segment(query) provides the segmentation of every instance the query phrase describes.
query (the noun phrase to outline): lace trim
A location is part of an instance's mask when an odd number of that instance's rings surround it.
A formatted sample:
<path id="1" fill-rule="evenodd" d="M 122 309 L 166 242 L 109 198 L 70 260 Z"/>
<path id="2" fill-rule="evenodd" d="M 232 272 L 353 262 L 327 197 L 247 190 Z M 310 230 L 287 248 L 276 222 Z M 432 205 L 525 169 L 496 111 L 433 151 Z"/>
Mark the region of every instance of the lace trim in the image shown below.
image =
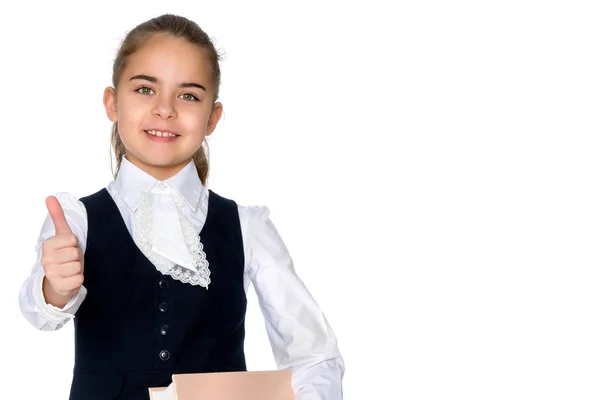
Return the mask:
<path id="1" fill-rule="evenodd" d="M 192 274 L 186 269 L 182 269 L 186 272 L 181 273 L 182 268 L 178 266 L 175 267 L 175 273 L 182 282 L 190 283 L 194 285 L 199 285 L 207 288 L 210 283 L 210 274 L 209 265 L 199 235 L 194 227 L 185 216 L 184 216 L 179 207 L 177 207 L 177 212 L 181 226 L 182 226 L 185 243 L 189 250 L 197 270 L 196 273 Z"/>
<path id="2" fill-rule="evenodd" d="M 141 196 L 139 205 L 133 215 L 134 230 L 134 240 L 142 252 L 163 275 L 169 275 L 182 282 L 201 286 L 207 288 L 210 283 L 210 273 L 209 266 L 200 238 L 192 224 L 187 219 L 177 206 L 177 212 L 183 231 L 185 242 L 193 259 L 196 270 L 195 272 L 177 265 L 170 260 L 152 251 L 152 233 L 154 228 L 153 213 L 153 200 L 152 196 L 145 193 Z"/>

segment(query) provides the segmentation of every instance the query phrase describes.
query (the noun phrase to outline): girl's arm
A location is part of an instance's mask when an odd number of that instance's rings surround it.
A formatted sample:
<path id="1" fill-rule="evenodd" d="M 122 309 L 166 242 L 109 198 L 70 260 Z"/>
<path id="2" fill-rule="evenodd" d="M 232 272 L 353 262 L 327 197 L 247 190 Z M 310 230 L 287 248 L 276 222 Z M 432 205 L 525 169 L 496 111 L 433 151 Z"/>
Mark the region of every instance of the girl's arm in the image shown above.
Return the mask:
<path id="1" fill-rule="evenodd" d="M 342 400 L 342 380 L 345 368 L 344 362 L 337 346 L 337 338 L 318 305 L 296 273 L 289 252 L 269 217 L 269 210 L 265 207 L 239 207 L 246 258 L 246 273 L 254 286 L 266 324 L 267 331 L 278 369 L 293 369 L 292 383 L 296 400 Z"/>
<path id="2" fill-rule="evenodd" d="M 72 319 L 87 294 L 86 288 L 82 286 L 77 294 L 73 296 L 63 308 L 58 308 L 46 303 L 43 292 L 44 272 L 41 262 L 43 242 L 55 235 L 55 228 L 49 213 L 43 224 L 35 250 L 37 254 L 36 261 L 29 276 L 22 285 L 19 295 L 19 306 L 24 317 L 38 330 L 50 331 L 59 329 Z M 67 222 L 73 233 L 77 236 L 82 252 L 85 253 L 87 234 L 87 215 L 85 207 L 76 197 L 68 193 L 59 193 L 55 195 L 62 206 Z"/>

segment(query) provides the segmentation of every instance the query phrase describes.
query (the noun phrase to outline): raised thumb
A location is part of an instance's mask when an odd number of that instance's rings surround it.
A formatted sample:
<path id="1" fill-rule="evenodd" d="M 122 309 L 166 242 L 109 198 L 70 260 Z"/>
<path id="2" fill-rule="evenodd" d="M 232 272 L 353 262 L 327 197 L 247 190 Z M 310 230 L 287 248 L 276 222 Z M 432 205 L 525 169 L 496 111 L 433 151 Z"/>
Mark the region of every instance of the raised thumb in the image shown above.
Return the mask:
<path id="1" fill-rule="evenodd" d="M 58 200 L 55 196 L 49 196 L 46 200 L 46 204 L 47 208 L 52 220 L 57 234 L 71 234 L 72 232 L 66 220 L 63 209 Z"/>

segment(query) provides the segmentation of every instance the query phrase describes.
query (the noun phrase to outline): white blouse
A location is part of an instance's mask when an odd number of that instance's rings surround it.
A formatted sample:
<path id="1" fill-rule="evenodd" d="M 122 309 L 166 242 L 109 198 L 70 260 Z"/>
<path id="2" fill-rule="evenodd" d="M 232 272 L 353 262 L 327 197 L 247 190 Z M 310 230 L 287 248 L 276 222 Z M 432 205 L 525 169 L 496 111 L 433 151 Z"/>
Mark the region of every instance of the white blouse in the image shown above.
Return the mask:
<path id="1" fill-rule="evenodd" d="M 269 217 L 267 206 L 238 206 L 245 256 L 244 285 L 246 291 L 251 281 L 259 300 L 276 363 L 279 369 L 293 368 L 292 384 L 296 400 L 339 400 L 343 399 L 342 382 L 345 366 L 337 345 L 336 336 L 316 302 L 295 272 L 293 262 L 285 245 Z M 162 182 L 157 180 L 134 165 L 123 156 L 120 170 L 115 180 L 108 183 L 107 190 L 119 208 L 128 230 L 142 251 L 162 273 L 169 273 L 174 265 L 184 265 L 197 276 L 196 282 L 210 290 L 210 266 L 202 257 L 203 252 L 192 252 L 194 243 L 184 240 L 165 240 L 163 232 L 185 232 L 186 224 L 194 227 L 196 239 L 206 220 L 209 193 L 198 177 L 195 166 L 192 161 L 176 175 Z M 59 329 L 72 319 L 88 293 L 84 284 L 76 295 L 61 309 L 45 303 L 42 290 L 44 271 L 40 262 L 43 242 L 55 234 L 54 226 L 48 214 L 41 230 L 36 248 L 37 260 L 30 275 L 23 284 L 19 296 L 19 302 L 22 314 L 37 329 L 47 331 Z M 84 254 L 88 229 L 86 209 L 82 202 L 70 193 L 57 193 L 57 197 L 62 206 L 69 226 L 78 239 Z M 159 224 L 161 228 L 149 231 L 142 229 L 139 221 L 150 217 L 154 225 Z M 143 210 L 142 200 L 154 197 L 152 210 Z"/>

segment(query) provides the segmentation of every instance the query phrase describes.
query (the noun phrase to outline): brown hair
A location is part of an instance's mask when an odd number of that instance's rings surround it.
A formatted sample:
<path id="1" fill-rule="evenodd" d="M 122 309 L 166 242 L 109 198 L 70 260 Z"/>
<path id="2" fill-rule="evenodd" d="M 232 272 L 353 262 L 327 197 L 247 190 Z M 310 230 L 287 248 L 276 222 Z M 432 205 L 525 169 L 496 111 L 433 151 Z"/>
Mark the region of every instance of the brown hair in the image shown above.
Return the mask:
<path id="1" fill-rule="evenodd" d="M 209 58 L 212 68 L 215 92 L 213 101 L 217 101 L 221 76 L 219 62 L 221 58 L 208 35 L 194 22 L 184 17 L 168 14 L 151 19 L 137 26 L 128 33 L 122 42 L 117 54 L 113 66 L 112 83 L 116 90 L 122 72 L 125 68 L 129 57 L 143 47 L 151 37 L 157 34 L 166 33 L 185 40 L 205 50 Z M 209 169 L 208 144 L 206 138 L 201 148 L 192 156 L 202 183 L 206 185 Z M 117 165 L 117 170 L 112 172 L 115 177 L 119 170 L 122 158 L 125 153 L 125 148 L 118 132 L 118 124 L 116 121 L 112 126 L 111 142 Z"/>

